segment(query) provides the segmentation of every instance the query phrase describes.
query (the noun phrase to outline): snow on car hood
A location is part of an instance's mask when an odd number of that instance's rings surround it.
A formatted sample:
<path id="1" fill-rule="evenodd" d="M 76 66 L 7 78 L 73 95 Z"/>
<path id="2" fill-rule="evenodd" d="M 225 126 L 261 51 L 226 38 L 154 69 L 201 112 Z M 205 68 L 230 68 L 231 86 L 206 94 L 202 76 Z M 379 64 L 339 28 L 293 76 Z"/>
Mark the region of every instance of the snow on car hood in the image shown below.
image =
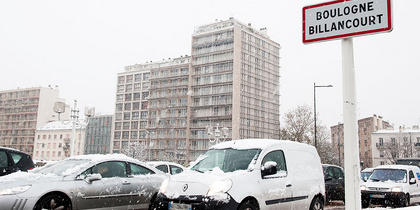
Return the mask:
<path id="1" fill-rule="evenodd" d="M 191 170 L 187 170 L 182 173 L 175 176 L 171 176 L 165 195 L 169 198 L 174 199 L 178 198 L 180 196 L 190 196 L 190 199 L 194 200 L 194 196 L 205 196 L 209 190 L 210 187 L 214 182 L 225 179 L 229 179 L 235 177 L 248 173 L 246 170 L 240 170 L 232 172 L 225 173 L 218 168 L 216 168 L 211 171 L 203 173 Z"/>
<path id="2" fill-rule="evenodd" d="M 63 179 L 63 177 L 57 176 L 53 174 L 38 174 L 36 173 L 22 172 L 19 171 L 5 176 L 0 177 L 0 188 L 6 188 L 9 186 L 16 186 L 18 182 L 20 185 L 31 184 L 38 182 L 49 182 L 58 181 Z"/>

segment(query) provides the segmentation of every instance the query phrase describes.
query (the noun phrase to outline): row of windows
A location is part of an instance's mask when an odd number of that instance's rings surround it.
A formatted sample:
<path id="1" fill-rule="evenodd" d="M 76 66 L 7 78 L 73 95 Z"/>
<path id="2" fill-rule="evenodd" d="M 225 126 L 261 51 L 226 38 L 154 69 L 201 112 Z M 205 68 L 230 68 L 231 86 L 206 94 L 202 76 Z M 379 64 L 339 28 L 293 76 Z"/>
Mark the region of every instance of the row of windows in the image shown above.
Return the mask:
<path id="1" fill-rule="evenodd" d="M 139 131 L 115 131 L 114 134 L 114 139 L 136 139 L 134 140 L 140 139 L 144 139 L 148 138 L 152 139 L 163 138 L 172 138 L 170 139 L 179 138 L 185 138 L 186 136 L 186 130 L 184 129 L 165 129 L 163 130 L 158 130 L 157 132 Z M 150 138 L 149 136 L 150 133 Z"/>
<path id="2" fill-rule="evenodd" d="M 143 110 L 148 108 L 148 101 L 144 101 L 144 102 L 122 103 L 117 103 L 116 106 L 116 112 L 125 110 L 123 111 L 137 110 L 141 109 Z"/>
<path id="3" fill-rule="evenodd" d="M 150 94 L 150 98 L 159 98 L 170 97 L 174 97 L 187 96 L 188 92 L 188 88 L 182 88 L 180 89 L 166 89 L 151 91 Z"/>
<path id="4" fill-rule="evenodd" d="M 194 69 L 194 73 L 195 75 L 199 75 L 215 73 L 220 72 L 229 71 L 233 70 L 233 62 L 231 61 L 227 62 L 208 65 L 201 66 L 197 67 Z"/>
<path id="5" fill-rule="evenodd" d="M 11 92 L 4 93 L 0 93 L 0 99 L 6 99 L 17 98 L 34 97 L 39 96 L 40 90 L 38 89 L 34 90 L 26 90 Z"/>
<path id="6" fill-rule="evenodd" d="M 193 65 L 199 65 L 208 63 L 219 62 L 228 60 L 232 60 L 233 58 L 233 51 L 228 52 L 215 54 L 199 57 L 195 57 L 193 63 Z"/>
<path id="7" fill-rule="evenodd" d="M 232 115 L 232 106 L 230 105 L 228 106 L 213 107 L 203 108 L 194 108 L 192 112 L 195 113 L 194 116 L 195 117 L 201 117 L 220 116 L 228 116 Z"/>
<path id="8" fill-rule="evenodd" d="M 228 73 L 224 74 L 210 75 L 199 77 L 195 77 L 194 80 L 194 84 L 192 85 L 204 85 L 218 83 L 228 82 L 232 82 L 233 80 L 233 74 L 231 73 Z"/>
<path id="9" fill-rule="evenodd" d="M 150 92 L 145 92 L 139 93 L 141 92 L 134 92 L 136 93 L 119 94 L 117 94 L 117 102 L 129 101 L 146 100 L 148 99 L 149 93 Z"/>
<path id="10" fill-rule="evenodd" d="M 225 40 L 209 43 L 206 44 L 193 46 L 193 55 L 196 55 L 210 53 L 220 51 L 233 49 L 233 39 L 229 39 L 231 40 Z"/>
<path id="11" fill-rule="evenodd" d="M 131 83 L 135 82 L 148 81 L 150 77 L 150 73 L 148 71 L 147 73 L 140 74 L 142 73 L 132 75 L 118 76 L 118 84 Z"/>
<path id="12" fill-rule="evenodd" d="M 149 82 L 146 82 L 142 83 L 138 83 L 122 85 L 118 85 L 117 88 L 117 93 L 130 92 L 136 91 L 147 90 L 150 88 L 150 84 Z"/>
<path id="13" fill-rule="evenodd" d="M 204 106 L 215 105 L 219 105 L 232 104 L 232 95 L 217 95 L 215 96 L 204 97 L 198 98 L 194 98 L 194 102 L 193 106 Z"/>
<path id="14" fill-rule="evenodd" d="M 230 39 L 234 37 L 234 31 L 235 30 L 231 29 L 226 31 L 207 35 L 193 37 L 193 45 L 200 45 L 206 43 L 212 42 L 219 41 L 227 39 Z"/>
<path id="15" fill-rule="evenodd" d="M 154 79 L 165 77 L 172 77 L 177 76 L 188 75 L 189 74 L 189 70 L 187 67 L 184 67 L 180 68 L 169 69 L 157 70 L 152 70 L 151 73 L 151 80 Z"/>
<path id="16" fill-rule="evenodd" d="M 194 96 L 207 95 L 213 94 L 230 93 L 233 91 L 233 85 L 231 84 L 226 84 L 224 85 L 210 86 L 194 88 Z"/>

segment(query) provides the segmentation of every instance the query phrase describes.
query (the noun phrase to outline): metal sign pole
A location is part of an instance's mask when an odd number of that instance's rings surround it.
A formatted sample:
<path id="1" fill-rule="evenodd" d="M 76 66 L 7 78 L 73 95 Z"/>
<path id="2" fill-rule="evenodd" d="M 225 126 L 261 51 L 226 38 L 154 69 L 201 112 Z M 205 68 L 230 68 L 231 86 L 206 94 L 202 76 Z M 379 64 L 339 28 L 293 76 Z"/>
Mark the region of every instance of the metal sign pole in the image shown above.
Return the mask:
<path id="1" fill-rule="evenodd" d="M 359 145 L 357 125 L 356 106 L 356 98 L 355 71 L 354 67 L 353 44 L 352 38 L 344 38 L 342 41 L 342 70 L 343 92 L 343 104 L 344 126 L 344 155 L 345 177 L 345 209 L 360 210 L 361 208 L 360 176 L 359 153 Z"/>

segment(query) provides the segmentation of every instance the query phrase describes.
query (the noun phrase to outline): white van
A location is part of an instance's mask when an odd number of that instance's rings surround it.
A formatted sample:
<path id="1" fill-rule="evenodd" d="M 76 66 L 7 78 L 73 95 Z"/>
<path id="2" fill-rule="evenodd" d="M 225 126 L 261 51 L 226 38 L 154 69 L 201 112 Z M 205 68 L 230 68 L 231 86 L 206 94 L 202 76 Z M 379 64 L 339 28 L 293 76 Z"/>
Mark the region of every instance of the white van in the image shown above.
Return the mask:
<path id="1" fill-rule="evenodd" d="M 384 165 L 374 168 L 374 169 L 368 180 L 361 185 L 362 205 L 363 208 L 367 208 L 371 204 L 380 204 L 392 206 L 408 206 L 412 203 L 416 203 L 420 202 L 420 170 L 417 166 L 401 165 Z"/>
<path id="2" fill-rule="evenodd" d="M 306 144 L 282 140 L 254 139 L 234 140 L 221 143 L 211 147 L 208 151 L 197 159 L 187 171 L 176 176 L 171 177 L 163 183 L 160 191 L 154 203 L 154 209 L 226 209 L 230 210 L 283 209 L 306 209 L 310 210 L 323 209 L 325 198 L 325 188 L 323 171 L 319 155 L 314 147 Z"/>

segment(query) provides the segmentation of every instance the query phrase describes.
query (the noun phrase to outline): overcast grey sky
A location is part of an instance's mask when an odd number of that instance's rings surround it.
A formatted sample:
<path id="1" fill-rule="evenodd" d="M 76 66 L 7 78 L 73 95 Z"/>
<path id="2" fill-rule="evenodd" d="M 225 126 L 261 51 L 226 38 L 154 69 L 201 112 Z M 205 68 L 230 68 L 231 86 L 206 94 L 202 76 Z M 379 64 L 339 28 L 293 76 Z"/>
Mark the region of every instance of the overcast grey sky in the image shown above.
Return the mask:
<path id="1" fill-rule="evenodd" d="M 113 113 L 115 102 L 115 94 L 117 73 L 123 71 L 125 66 L 176 57 L 186 54 L 190 56 L 191 38 L 194 27 L 233 17 L 244 23 L 250 23 L 257 29 L 267 27 L 269 36 L 282 46 L 280 53 L 281 97 L 281 114 L 300 105 L 307 105 L 313 108 L 313 84 L 322 85 L 333 85 L 333 88 L 317 88 L 317 110 L 320 120 L 328 127 L 343 121 L 342 111 L 341 44 L 339 40 L 303 45 L 302 40 L 302 7 L 326 1 L 319 0 L 205 0 L 82 0 L 63 1 L 59 0 L 17 0 L 0 2 L 0 90 L 55 85 L 59 86 L 61 97 L 66 99 L 67 103 L 73 105 L 73 100 L 77 99 L 82 112 L 85 106 L 94 106 L 99 113 Z M 354 38 L 354 48 L 358 110 L 358 119 L 377 114 L 396 126 L 411 126 L 420 123 L 419 71 L 420 55 L 420 36 L 418 11 L 420 4 L 420 0 L 393 0 L 394 31 L 387 33 Z"/>

